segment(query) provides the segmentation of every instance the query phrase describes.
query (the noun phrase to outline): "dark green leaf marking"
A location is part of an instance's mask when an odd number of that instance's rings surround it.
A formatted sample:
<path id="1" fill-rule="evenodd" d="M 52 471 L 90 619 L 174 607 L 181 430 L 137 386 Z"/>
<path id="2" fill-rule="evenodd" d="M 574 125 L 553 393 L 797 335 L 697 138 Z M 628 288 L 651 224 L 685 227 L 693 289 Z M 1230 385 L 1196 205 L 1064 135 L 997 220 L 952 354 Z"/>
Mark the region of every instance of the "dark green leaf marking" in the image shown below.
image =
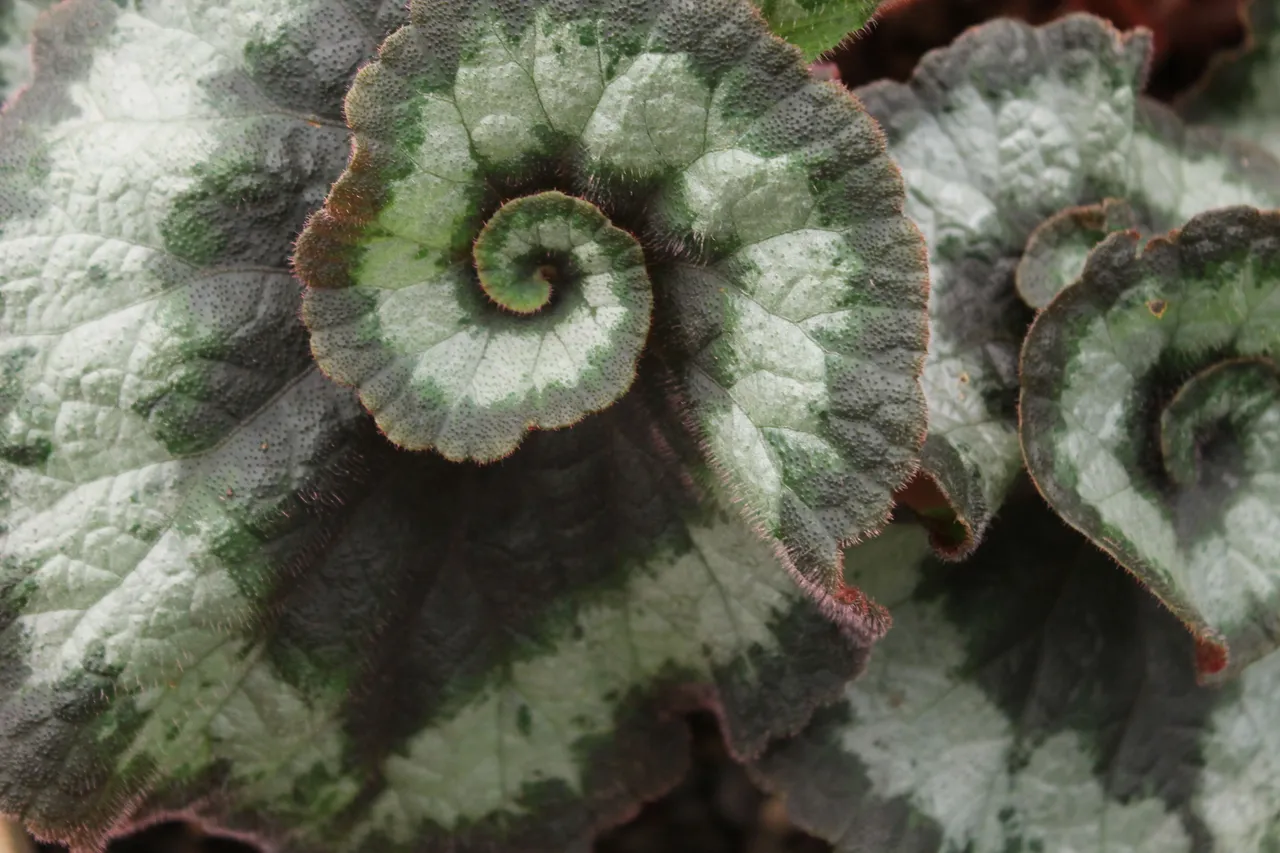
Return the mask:
<path id="1" fill-rule="evenodd" d="M 1280 533 L 1280 411 L 1273 360 L 1280 347 L 1280 214 L 1245 208 L 1227 208 L 1195 217 L 1180 230 L 1141 249 L 1136 234 L 1114 234 L 1093 251 L 1080 281 L 1059 295 L 1037 319 L 1027 338 L 1022 357 L 1021 438 L 1029 469 L 1044 495 L 1062 516 L 1125 565 L 1207 644 L 1225 647 L 1216 660 L 1237 671 L 1272 650 L 1280 639 L 1280 556 L 1274 544 Z"/>

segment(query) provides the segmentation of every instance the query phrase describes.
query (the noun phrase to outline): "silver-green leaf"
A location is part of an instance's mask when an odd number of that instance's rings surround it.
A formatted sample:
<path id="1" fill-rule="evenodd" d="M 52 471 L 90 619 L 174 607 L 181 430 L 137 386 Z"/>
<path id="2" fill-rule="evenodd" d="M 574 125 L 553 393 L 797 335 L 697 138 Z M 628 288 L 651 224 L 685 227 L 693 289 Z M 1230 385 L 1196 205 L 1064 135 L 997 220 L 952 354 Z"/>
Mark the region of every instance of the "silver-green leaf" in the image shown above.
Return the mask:
<path id="1" fill-rule="evenodd" d="M 1205 663 L 1206 675 L 1238 670 L 1274 649 L 1280 639 L 1280 389 L 1274 360 L 1280 353 L 1280 213 L 1226 207 L 1192 218 L 1183 228 L 1140 248 L 1137 234 L 1117 233 L 1093 250 L 1080 281 L 1058 295 L 1036 319 L 1022 350 L 1021 440 L 1031 474 L 1052 507 L 1142 580 L 1219 655 Z"/>

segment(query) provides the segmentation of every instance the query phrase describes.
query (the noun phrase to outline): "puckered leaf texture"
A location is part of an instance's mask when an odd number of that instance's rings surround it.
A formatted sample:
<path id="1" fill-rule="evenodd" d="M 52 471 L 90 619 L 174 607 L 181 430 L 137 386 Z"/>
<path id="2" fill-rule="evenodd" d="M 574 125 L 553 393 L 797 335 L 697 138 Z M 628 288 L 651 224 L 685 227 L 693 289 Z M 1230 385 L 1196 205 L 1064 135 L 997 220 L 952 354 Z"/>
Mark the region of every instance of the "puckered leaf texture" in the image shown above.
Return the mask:
<path id="1" fill-rule="evenodd" d="M 847 689 L 845 701 L 821 713 L 802 735 L 778 744 L 754 767 L 761 780 L 785 795 L 791 817 L 808 830 L 833 842 L 840 853 L 907 853 L 1049 851 L 1085 853 L 1267 853 L 1280 843 L 1280 729 L 1273 723 L 1280 691 L 1280 655 L 1271 654 L 1224 688 L 1197 686 L 1190 634 L 1140 586 L 1032 498 L 1013 498 L 970 563 L 960 568 L 932 558 L 920 529 L 897 527 L 846 555 L 851 576 L 893 608 L 896 628 L 877 646 L 865 675 Z"/>
<path id="2" fill-rule="evenodd" d="M 924 251 L 899 211 L 901 186 L 869 119 L 835 88 L 810 82 L 796 52 L 774 38 L 746 3 L 719 2 L 711 26 L 701 23 L 705 3 L 424 3 L 347 89 L 407 13 L 391 0 L 67 0 L 37 27 L 35 84 L 0 116 L 0 760 L 0 805 L 42 834 L 90 846 L 135 819 L 181 807 L 267 839 L 279 850 L 562 850 L 680 777 L 685 729 L 672 712 L 696 705 L 715 709 L 738 756 L 755 755 L 770 737 L 797 729 L 858 670 L 875 625 L 843 586 L 828 619 L 788 574 L 779 541 L 757 533 L 722 496 L 721 476 L 767 496 L 751 506 L 792 551 L 839 578 L 837 542 L 885 513 L 894 478 L 909 471 L 924 422 L 915 374 L 924 353 Z M 395 447 L 356 398 L 317 368 L 289 253 L 349 159 L 343 100 L 355 123 L 378 116 L 377 138 L 405 143 L 393 150 L 359 138 L 350 173 L 390 180 L 356 201 L 379 206 L 388 244 L 433 223 L 447 230 L 422 250 L 444 252 L 518 191 L 564 189 L 551 176 L 583 174 L 611 231 L 506 230 L 538 248 L 587 247 L 524 269 L 550 283 L 553 309 L 572 303 L 556 284 L 634 285 L 639 241 L 653 305 L 648 349 L 612 405 L 562 430 L 530 432 L 508 458 L 486 465 Z M 457 168 L 485 176 L 474 219 L 445 217 L 451 190 L 428 179 Z M 381 245 L 360 256 L 386 294 L 418 285 Z M 392 223 L 397 198 L 436 204 L 436 218 L 412 206 Z M 871 464 L 841 448 L 879 438 Z M 446 48 L 428 58 L 413 52 L 421 34 Z M 645 190 L 643 205 L 616 200 L 616 187 Z M 638 149 L 614 125 L 653 132 Z M 385 315 L 407 326 L 432 319 L 406 310 Z M 686 232 L 645 230 L 647 210 L 655 223 L 683 223 Z M 794 343 L 785 361 L 771 355 L 780 336 Z M 571 124 L 546 126 L 536 105 Z M 704 439 L 725 471 L 707 468 Z"/>
<path id="3" fill-rule="evenodd" d="M 1228 207 L 1192 218 L 1183 228 L 1142 248 L 1137 233 L 1116 233 L 1092 251 L 1081 280 L 1062 293 L 1035 319 L 1022 353 L 1021 438 L 1030 472 L 1047 500 L 1067 520 L 1137 575 L 1205 642 L 1230 656 L 1206 659 L 1206 676 L 1226 665 L 1233 672 L 1273 650 L 1280 639 L 1280 379 L 1274 360 L 1280 349 L 1280 213 Z"/>
<path id="4" fill-rule="evenodd" d="M 1043 221 L 1067 209 L 1119 198 L 1131 207 L 1140 226 L 1156 234 L 1179 225 L 1195 213 L 1228 204 L 1280 205 L 1280 164 L 1256 148 L 1228 142 L 1214 131 L 1187 128 L 1166 109 L 1140 96 L 1150 47 L 1146 34 L 1121 35 L 1100 19 L 1074 15 L 1039 28 L 1004 19 L 972 29 L 949 47 L 925 55 L 909 83 L 880 82 L 856 92 L 887 132 L 891 156 L 901 166 L 908 189 L 907 213 L 924 232 L 930 250 L 930 344 L 923 378 L 930 411 L 930 433 L 923 452 L 923 469 L 948 497 L 974 545 L 1021 467 L 1016 416 L 1018 351 L 1031 313 L 1018 298 L 1013 281 L 1028 238 Z"/>

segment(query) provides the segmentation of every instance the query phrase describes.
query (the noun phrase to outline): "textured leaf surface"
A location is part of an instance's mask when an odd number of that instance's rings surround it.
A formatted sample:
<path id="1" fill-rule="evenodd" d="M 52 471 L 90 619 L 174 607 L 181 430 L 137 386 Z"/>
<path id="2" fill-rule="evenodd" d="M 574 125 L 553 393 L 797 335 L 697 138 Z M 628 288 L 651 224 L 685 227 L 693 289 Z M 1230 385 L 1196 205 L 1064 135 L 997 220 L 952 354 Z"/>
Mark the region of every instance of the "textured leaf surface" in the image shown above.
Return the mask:
<path id="1" fill-rule="evenodd" d="M 8 101 L 15 92 L 31 78 L 30 48 L 31 32 L 38 14 L 50 5 L 51 0 L 0 0 L 0 103 Z"/>
<path id="2" fill-rule="evenodd" d="M 1057 297 L 1033 324 L 1022 353 L 1021 439 L 1032 477 L 1056 510 L 1146 583 L 1205 642 L 1229 648 L 1231 667 L 1237 670 L 1274 648 L 1280 635 L 1280 415 L 1273 358 L 1280 349 L 1280 213 L 1260 213 L 1250 208 L 1228 208 L 1192 218 L 1182 230 L 1140 249 L 1136 234 L 1115 234 L 1093 251 L 1080 281 Z"/>
<path id="3" fill-rule="evenodd" d="M 306 284 L 305 311 L 322 367 L 345 381 L 358 378 L 362 400 L 394 442 L 410 430 L 449 456 L 485 460 L 501 455 L 490 426 L 509 409 L 509 389 L 616 386 L 627 372 L 592 353 L 616 350 L 636 329 L 608 320 L 601 309 L 572 336 L 534 334 L 577 303 L 551 304 L 514 318 L 483 298 L 470 261 L 471 244 L 492 210 L 554 189 L 587 202 L 644 244 L 655 322 L 647 346 L 679 375 L 679 390 L 733 501 L 780 544 L 801 576 L 850 627 L 870 637 L 884 630 L 883 614 L 841 587 L 840 546 L 884 524 L 893 491 L 913 470 L 923 434 L 923 397 L 918 381 L 926 337 L 924 256 L 918 232 L 901 213 L 901 183 L 869 118 L 839 86 L 811 79 L 792 48 L 769 34 L 755 10 L 736 0 L 705 3 L 644 4 L 633 14 L 592 19 L 593 4 L 506 7 L 491 3 L 416 5 L 412 25 L 389 38 L 378 61 L 361 72 L 346 103 L 356 140 L 351 165 L 299 241 L 296 265 Z M 517 342 L 493 359 L 473 357 L 478 347 L 506 345 L 496 329 Z M 429 311 L 442 289 L 468 310 Z M 562 405 L 560 424 L 582 416 L 583 405 Z M 565 293 L 584 284 L 569 263 Z M 502 434 L 517 432 L 533 419 L 521 415 Z"/>
<path id="4" fill-rule="evenodd" d="M 1045 220 L 1032 233 L 1016 269 L 1015 280 L 1018 293 L 1025 303 L 1035 309 L 1042 309 L 1061 291 L 1078 279 L 1093 248 L 1112 232 L 1138 229 L 1137 216 L 1127 203 L 1118 199 L 1106 199 L 1102 203 L 1065 209 Z"/>
<path id="5" fill-rule="evenodd" d="M 839 852 L 909 853 L 1047 851 L 1086 853 L 1266 853 L 1280 840 L 1280 741 L 1274 719 L 1280 694 L 1280 655 L 1265 657 L 1224 689 L 1196 686 L 1191 637 L 1176 620 L 1106 557 L 1056 520 L 1034 498 L 1010 503 L 971 562 L 959 569 L 926 555 L 928 545 L 917 528 L 895 528 L 846 555 L 851 577 L 893 608 L 895 628 L 875 649 L 866 674 L 847 689 L 845 702 L 821 713 L 802 735 L 774 746 L 755 768 L 764 781 L 785 795 L 791 817 L 809 831 L 833 842 Z"/>
<path id="6" fill-rule="evenodd" d="M 762 13 L 774 32 L 801 48 L 806 60 L 811 61 L 835 47 L 867 26 L 881 0 L 760 0 L 759 5 Z"/>
<path id="7" fill-rule="evenodd" d="M 796 729 L 859 668 L 863 649 L 824 617 L 781 568 L 775 550 L 709 493 L 710 475 L 670 393 L 679 383 L 656 357 L 615 405 L 567 430 L 535 433 L 505 461 L 488 467 L 399 450 L 383 439 L 357 399 L 314 367 L 288 255 L 305 219 L 322 201 L 350 153 L 341 104 L 352 76 L 405 16 L 396 2 L 152 0 L 140 5 L 77 0 L 55 6 L 37 38 L 37 82 L 0 117 L 0 750 L 0 805 L 42 833 L 88 845 L 142 816 L 188 806 L 224 825 L 262 834 L 280 850 L 563 850 L 597 826 L 617 820 L 680 776 L 685 732 L 671 712 L 697 704 L 719 712 L 735 752 L 748 757 L 775 734 Z"/>
<path id="8" fill-rule="evenodd" d="M 1030 315 L 1016 295 L 1013 276 L 1029 236 L 1043 220 L 1065 209 L 1117 197 L 1129 203 L 1145 227 L 1161 233 L 1201 211 L 1227 204 L 1280 205 L 1280 165 L 1260 152 L 1226 143 L 1212 132 L 1185 129 L 1169 112 L 1139 97 L 1149 48 L 1145 35 L 1121 36 L 1099 19 L 1074 15 L 1038 29 L 1013 21 L 995 21 L 967 32 L 950 47 L 926 55 L 908 84 L 881 82 L 856 92 L 885 128 L 892 158 L 901 166 L 908 191 L 907 213 L 924 232 L 930 250 L 930 345 L 923 377 L 931 421 L 922 464 L 952 501 L 960 521 L 978 538 L 1021 465 L 1016 430 L 1017 354 Z"/>
<path id="9" fill-rule="evenodd" d="M 1280 157 L 1280 88 L 1275 83 L 1280 77 L 1280 2 L 1276 0 L 1252 0 L 1246 8 L 1249 19 L 1249 34 L 1241 56 L 1232 59 L 1213 71 L 1207 82 L 1183 107 L 1189 120 L 1209 123 L 1243 139 L 1256 143 Z"/>

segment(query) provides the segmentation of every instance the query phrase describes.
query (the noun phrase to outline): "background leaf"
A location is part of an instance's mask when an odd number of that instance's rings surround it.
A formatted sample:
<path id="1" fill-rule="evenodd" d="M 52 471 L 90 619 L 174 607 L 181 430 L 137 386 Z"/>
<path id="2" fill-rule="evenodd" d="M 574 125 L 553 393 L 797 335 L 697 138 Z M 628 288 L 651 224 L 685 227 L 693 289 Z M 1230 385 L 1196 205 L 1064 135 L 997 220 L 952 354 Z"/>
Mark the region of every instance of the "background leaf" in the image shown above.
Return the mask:
<path id="1" fill-rule="evenodd" d="M 1182 110 L 1189 120 L 1211 124 L 1243 139 L 1251 141 L 1280 157 L 1280 94 L 1274 82 L 1280 75 L 1280 3 L 1275 0 L 1251 0 L 1246 7 L 1249 23 L 1247 40 L 1239 55 L 1219 63 L 1183 106 Z"/>
<path id="2" fill-rule="evenodd" d="M 1013 278 L 1028 237 L 1041 222 L 1063 209 L 1113 198 L 1126 200 L 1144 227 L 1163 232 L 1197 212 L 1230 203 L 1280 205 L 1280 164 L 1253 148 L 1232 144 L 1213 132 L 1185 128 L 1168 110 L 1140 97 L 1148 48 L 1144 35 L 1122 36 L 1096 17 L 1071 16 L 1037 29 L 1011 20 L 994 21 L 969 31 L 949 47 L 926 54 L 909 83 L 880 82 L 856 91 L 887 132 L 891 156 L 901 166 L 908 189 L 907 213 L 920 227 L 930 247 L 930 347 L 923 377 L 931 425 L 923 456 L 924 470 L 950 498 L 959 519 L 976 543 L 1021 465 L 1016 433 L 1017 354 L 1030 314 L 1016 297 Z"/>
<path id="3" fill-rule="evenodd" d="M 1107 239 L 1090 256 L 1081 280 L 1058 296 L 1037 319 L 1027 337 L 1022 356 L 1021 437 L 1030 472 L 1056 511 L 1146 583 L 1204 641 L 1228 649 L 1234 671 L 1274 649 L 1280 628 L 1280 466 L 1280 400 L 1273 359 L 1280 347 L 1276 294 L 1280 286 L 1280 213 L 1229 207 L 1194 217 L 1183 228 L 1140 249 L 1137 235 L 1122 232 Z M 1246 360 L 1229 372 L 1202 372 L 1238 359 Z"/>
<path id="4" fill-rule="evenodd" d="M 926 556 L 927 544 L 920 529 L 897 527 L 846 555 L 852 578 L 891 605 L 897 624 L 878 646 L 865 675 L 847 689 L 845 702 L 821 713 L 804 733 L 772 748 L 754 768 L 763 781 L 786 796 L 791 817 L 803 828 L 833 842 L 837 851 L 1047 851 L 1185 853 L 1196 849 L 1263 853 L 1280 839 L 1279 743 L 1269 722 L 1280 687 L 1280 655 L 1267 656 L 1225 689 L 1196 686 L 1191 638 L 1175 619 L 1101 553 L 1058 522 L 1033 498 L 1012 499 L 983 546 L 963 570 Z"/>
<path id="5" fill-rule="evenodd" d="M 395 8 L 280 2 L 249 18 L 226 17 L 223 4 L 148 3 L 146 10 L 77 0 L 52 9 L 36 32 L 37 80 L 0 118 L 0 140 L 8 166 L 0 176 L 0 376 L 0 621 L 4 664 L 0 692 L 0 736 L 7 759 L 0 767 L 0 805 L 48 833 L 97 835 L 131 810 L 135 794 L 149 786 L 166 725 L 219 710 L 189 705 L 198 684 L 237 686 L 253 660 L 237 656 L 273 586 L 295 560 L 322 544 L 320 504 L 341 499 L 333 483 L 360 463 L 347 442 L 362 430 L 360 407 L 311 367 L 287 259 L 293 235 L 342 167 L 347 147 L 339 109 L 346 78 L 397 18 Z"/>

